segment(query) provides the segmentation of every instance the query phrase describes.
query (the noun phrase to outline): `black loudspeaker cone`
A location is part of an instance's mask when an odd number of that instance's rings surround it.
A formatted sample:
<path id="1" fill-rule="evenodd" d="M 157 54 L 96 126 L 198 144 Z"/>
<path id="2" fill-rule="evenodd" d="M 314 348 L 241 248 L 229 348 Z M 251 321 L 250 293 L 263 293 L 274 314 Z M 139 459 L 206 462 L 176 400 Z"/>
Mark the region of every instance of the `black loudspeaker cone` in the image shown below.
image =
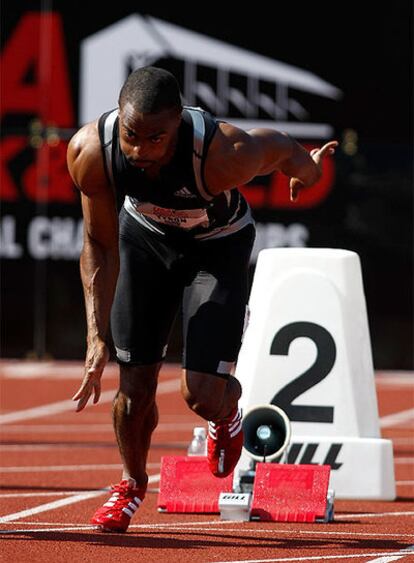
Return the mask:
<path id="1" fill-rule="evenodd" d="M 260 456 L 264 456 L 271 455 L 277 451 L 280 448 L 284 441 L 285 437 L 284 433 L 279 430 L 281 429 L 269 424 L 262 424 L 257 428 L 254 443 L 254 449 L 256 454 Z"/>
<path id="2" fill-rule="evenodd" d="M 287 440 L 290 433 L 290 429 L 287 418 L 281 410 L 275 407 L 274 406 L 259 406 L 246 413 L 243 419 L 244 445 L 245 450 L 253 456 L 256 461 L 261 461 L 265 458 L 275 459 L 279 452 L 282 454 Z"/>

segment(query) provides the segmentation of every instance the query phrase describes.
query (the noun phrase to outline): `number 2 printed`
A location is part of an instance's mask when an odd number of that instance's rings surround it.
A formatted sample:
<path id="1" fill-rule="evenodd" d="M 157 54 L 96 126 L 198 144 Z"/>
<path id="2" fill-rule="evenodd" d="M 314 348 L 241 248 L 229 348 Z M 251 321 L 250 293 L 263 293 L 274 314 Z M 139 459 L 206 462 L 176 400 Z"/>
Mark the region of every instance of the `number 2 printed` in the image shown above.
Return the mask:
<path id="1" fill-rule="evenodd" d="M 290 344 L 296 339 L 300 337 L 310 338 L 315 344 L 317 348 L 317 356 L 313 365 L 280 390 L 272 399 L 270 403 L 283 409 L 291 421 L 325 423 L 332 423 L 334 419 L 334 406 L 292 405 L 293 400 L 324 379 L 330 372 L 335 362 L 336 356 L 336 348 L 334 339 L 328 331 L 320 325 L 309 322 L 295 322 L 287 325 L 280 329 L 273 338 L 270 350 L 270 355 L 288 355 Z"/>

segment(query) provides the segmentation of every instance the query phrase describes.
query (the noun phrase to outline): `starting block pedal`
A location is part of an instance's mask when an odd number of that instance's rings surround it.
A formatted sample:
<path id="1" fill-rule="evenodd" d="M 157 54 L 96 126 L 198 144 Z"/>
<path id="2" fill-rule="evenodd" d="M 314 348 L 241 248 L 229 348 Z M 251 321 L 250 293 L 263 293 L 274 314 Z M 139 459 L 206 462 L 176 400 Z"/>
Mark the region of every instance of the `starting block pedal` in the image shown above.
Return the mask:
<path id="1" fill-rule="evenodd" d="M 333 520 L 333 491 L 328 491 L 331 466 L 325 465 L 304 465 L 261 463 L 257 463 L 253 491 L 253 498 L 251 510 L 251 519 L 267 521 L 302 522 L 326 522 Z"/>
<path id="2" fill-rule="evenodd" d="M 159 512 L 180 513 L 219 513 L 219 498 L 221 492 L 232 493 L 233 473 L 224 478 L 214 477 L 209 469 L 207 460 L 205 456 L 165 456 L 161 458 L 160 487 L 157 504 Z"/>

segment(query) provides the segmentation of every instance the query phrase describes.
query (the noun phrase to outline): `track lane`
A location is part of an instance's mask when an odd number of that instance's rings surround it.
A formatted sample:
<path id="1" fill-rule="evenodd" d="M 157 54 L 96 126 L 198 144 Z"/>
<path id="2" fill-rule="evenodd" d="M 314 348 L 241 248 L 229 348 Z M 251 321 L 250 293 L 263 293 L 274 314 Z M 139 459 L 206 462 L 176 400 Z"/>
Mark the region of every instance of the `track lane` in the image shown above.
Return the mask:
<path id="1" fill-rule="evenodd" d="M 373 559 L 369 554 L 380 553 L 379 557 L 392 557 L 413 543 L 410 532 L 414 526 L 414 485 L 413 464 L 396 464 L 396 478 L 405 483 L 397 486 L 399 498 L 395 503 L 379 502 L 337 501 L 335 506 L 338 519 L 334 524 L 300 525 L 272 523 L 224 523 L 215 515 L 183 515 L 159 514 L 156 510 L 157 493 L 152 489 L 127 534 L 108 535 L 94 532 L 87 524 L 90 516 L 100 503 L 99 497 L 86 499 L 76 504 L 64 506 L 0 525 L 3 555 L 16 562 L 16 551 L 24 562 L 29 558 L 34 562 L 48 560 L 73 563 L 98 559 L 103 563 L 122 557 L 122 561 L 173 561 L 192 562 L 249 560 L 263 558 L 325 557 L 342 561 L 344 554 L 364 563 Z M 2 463 L 7 466 L 88 465 L 114 465 L 113 469 L 90 468 L 74 472 L 66 470 L 30 472 L 0 473 L 5 494 L 56 493 L 55 497 L 0 497 L 2 516 L 63 499 L 62 494 L 72 491 L 79 494 L 106 486 L 119 480 L 119 457 L 114 443 L 107 404 L 89 408 L 81 413 L 64 412 L 60 414 L 21 422 L 21 430 L 13 431 L 18 422 L 3 427 L 2 439 L 6 447 L 2 454 Z M 160 397 L 161 424 L 166 424 L 155 433 L 149 459 L 151 463 L 158 464 L 162 455 L 182 455 L 191 435 L 192 426 L 200 420 L 188 410 L 176 392 Z M 49 388 L 48 401 L 66 400 L 77 386 L 72 374 L 68 380 L 64 379 L 64 370 L 60 370 L 59 383 L 51 386 L 51 375 L 40 374 L 42 378 L 36 382 L 17 378 L 15 369 L 13 378 L 2 380 L 13 388 L 17 382 L 24 388 L 39 389 L 39 395 L 31 393 L 31 405 L 25 397 L 14 397 L 15 410 L 31 408 L 37 404 L 45 404 L 45 387 Z M 386 415 L 413 407 L 406 385 L 396 392 L 388 382 L 378 386 L 380 413 Z M 409 441 L 413 428 L 410 417 L 401 423 L 383 429 L 382 436 L 402 440 L 394 443 L 396 459 L 413 459 L 414 448 Z M 36 425 L 50 426 L 49 430 L 58 424 L 73 425 L 70 432 L 42 431 Z M 51 449 L 11 451 L 6 448 L 20 445 Z M 86 432 L 84 427 L 107 424 L 108 430 Z M 173 368 L 160 379 L 177 378 L 178 368 Z M 111 375 L 105 383 L 112 387 L 117 379 Z M 71 370 L 78 369 L 71 363 Z"/>

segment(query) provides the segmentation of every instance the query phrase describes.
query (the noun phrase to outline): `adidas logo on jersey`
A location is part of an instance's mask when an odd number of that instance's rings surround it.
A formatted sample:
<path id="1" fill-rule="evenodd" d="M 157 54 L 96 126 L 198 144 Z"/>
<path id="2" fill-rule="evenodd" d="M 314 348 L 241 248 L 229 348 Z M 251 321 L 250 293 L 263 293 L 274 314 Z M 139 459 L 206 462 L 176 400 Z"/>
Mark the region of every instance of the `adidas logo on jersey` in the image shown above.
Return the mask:
<path id="1" fill-rule="evenodd" d="M 191 193 L 191 192 L 188 188 L 184 187 L 174 192 L 175 197 L 176 196 L 186 198 L 193 198 L 197 197 L 195 194 Z"/>

